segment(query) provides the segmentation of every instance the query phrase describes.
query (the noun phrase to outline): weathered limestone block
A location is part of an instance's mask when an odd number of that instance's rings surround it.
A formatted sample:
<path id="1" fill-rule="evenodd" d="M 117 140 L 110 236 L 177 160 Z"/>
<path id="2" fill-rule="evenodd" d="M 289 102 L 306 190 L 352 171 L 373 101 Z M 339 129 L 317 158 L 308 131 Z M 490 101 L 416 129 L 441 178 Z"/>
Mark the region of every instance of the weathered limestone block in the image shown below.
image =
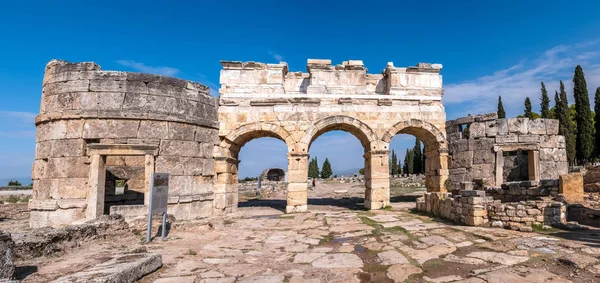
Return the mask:
<path id="1" fill-rule="evenodd" d="M 190 157 L 201 156 L 201 152 L 200 143 L 192 141 L 168 140 L 162 140 L 160 145 L 159 152 L 160 156 L 161 155 L 185 156 Z"/>
<path id="2" fill-rule="evenodd" d="M 496 120 L 491 120 L 493 121 L 487 121 L 485 122 L 486 126 L 486 136 L 489 137 L 494 137 L 497 135 L 498 131 L 497 122 Z"/>
<path id="3" fill-rule="evenodd" d="M 566 201 L 570 204 L 583 203 L 584 201 L 584 196 L 583 175 L 580 173 L 572 173 L 570 174 L 566 174 L 560 175 L 559 182 L 559 192 L 564 196 Z"/>
<path id="4" fill-rule="evenodd" d="M 555 119 L 545 119 L 546 127 L 546 134 L 549 135 L 558 135 L 559 129 L 559 120 Z"/>
<path id="5" fill-rule="evenodd" d="M 521 143 L 532 143 L 536 144 L 540 142 L 540 136 L 538 135 L 519 135 L 518 138 L 518 142 Z"/>
<path id="6" fill-rule="evenodd" d="M 83 138 L 87 139 L 102 138 L 136 138 L 137 136 L 138 129 L 140 125 L 140 121 L 132 120 L 103 120 L 100 119 L 96 120 L 89 120 L 84 124 L 83 131 Z"/>
<path id="7" fill-rule="evenodd" d="M 13 279 L 15 270 L 15 266 L 13 257 L 14 251 L 14 247 L 15 245 L 11 237 L 11 235 L 8 231 L 0 230 L 0 280 L 5 279 Z"/>
<path id="8" fill-rule="evenodd" d="M 503 136 L 497 135 L 496 138 L 496 143 L 500 144 L 509 143 L 515 143 L 519 142 L 519 136 L 514 134 L 510 134 L 508 135 Z"/>
<path id="9" fill-rule="evenodd" d="M 496 120 L 496 131 L 497 135 L 506 135 L 509 133 L 508 128 L 508 122 L 506 118 L 501 118 Z"/>
<path id="10" fill-rule="evenodd" d="M 146 139 L 150 138 L 159 139 L 163 139 L 167 138 L 168 134 L 168 122 L 158 121 L 141 121 L 137 133 L 137 137 L 141 139 Z"/>
<path id="11" fill-rule="evenodd" d="M 473 164 L 473 152 L 474 151 L 471 150 L 467 151 L 461 151 L 457 152 L 453 155 L 452 160 L 453 167 L 458 168 L 470 168 Z"/>
<path id="12" fill-rule="evenodd" d="M 486 135 L 486 123 L 484 122 L 475 122 L 471 124 L 470 123 L 469 132 L 469 137 L 477 139 L 478 138 L 485 137 Z"/>
<path id="13" fill-rule="evenodd" d="M 528 129 L 529 119 L 527 118 L 511 118 L 507 119 L 509 133 L 522 134 L 528 134 Z"/>
<path id="14" fill-rule="evenodd" d="M 529 133 L 529 134 L 534 135 L 545 135 L 547 131 L 546 128 L 546 119 L 531 119 L 530 118 L 528 127 Z"/>
<path id="15" fill-rule="evenodd" d="M 489 112 L 491 113 L 480 114 L 476 116 L 474 118 L 476 122 L 482 122 L 493 121 L 499 118 L 497 112 Z"/>
<path id="16" fill-rule="evenodd" d="M 473 159 L 473 164 L 493 164 L 495 160 L 495 152 L 492 151 L 491 148 L 487 148 L 489 149 L 475 150 L 473 153 L 474 161 Z M 493 167 L 491 167 L 492 169 L 492 174 L 493 172 Z"/>

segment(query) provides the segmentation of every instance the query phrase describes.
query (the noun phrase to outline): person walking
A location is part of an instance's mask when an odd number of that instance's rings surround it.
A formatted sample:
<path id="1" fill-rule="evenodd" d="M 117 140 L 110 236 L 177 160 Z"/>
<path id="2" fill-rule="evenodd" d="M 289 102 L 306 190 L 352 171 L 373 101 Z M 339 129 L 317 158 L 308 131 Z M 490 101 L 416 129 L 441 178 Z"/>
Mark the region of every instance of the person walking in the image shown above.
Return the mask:
<path id="1" fill-rule="evenodd" d="M 312 183 L 313 188 L 316 187 L 316 179 L 313 178 Z"/>

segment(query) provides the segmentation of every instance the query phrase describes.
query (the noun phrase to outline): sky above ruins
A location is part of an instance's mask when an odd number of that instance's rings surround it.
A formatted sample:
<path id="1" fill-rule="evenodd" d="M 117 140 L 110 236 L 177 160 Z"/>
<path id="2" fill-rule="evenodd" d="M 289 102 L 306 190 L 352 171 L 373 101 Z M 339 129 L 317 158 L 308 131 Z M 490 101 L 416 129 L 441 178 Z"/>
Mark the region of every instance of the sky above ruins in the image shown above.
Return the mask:
<path id="1" fill-rule="evenodd" d="M 7 1 L 0 10 L 0 24 L 3 28 L 0 61 L 0 179 L 29 176 L 35 148 L 35 129 L 33 121 L 39 108 L 44 65 L 53 58 L 71 61 L 94 61 L 107 70 L 139 71 L 173 76 L 207 84 L 217 96 L 220 66 L 219 60 L 257 61 L 274 63 L 285 60 L 292 71 L 305 71 L 306 58 L 328 58 L 335 64 L 350 59 L 362 59 L 370 73 L 379 73 L 390 60 L 397 66 L 407 66 L 422 62 L 442 63 L 445 90 L 444 103 L 449 119 L 466 115 L 495 111 L 498 95 L 502 95 L 507 116 L 515 116 L 523 113 L 523 100 L 528 95 L 534 103 L 534 110 L 539 110 L 540 81 L 544 80 L 552 97 L 560 79 L 565 81 L 570 95 L 572 91 L 572 76 L 575 65 L 581 64 L 586 74 L 590 95 L 600 83 L 600 18 L 597 14 L 599 1 L 577 1 L 577 5 L 564 1 L 410 1 L 368 1 L 177 1 L 177 5 L 166 1 L 69 1 Z M 350 134 L 333 132 L 321 136 L 313 145 L 311 152 L 321 162 L 328 156 L 335 171 L 363 167 L 362 149 L 359 141 Z M 241 151 L 240 177 L 254 176 L 266 167 L 287 166 L 284 142 L 270 139 L 258 139 L 247 144 Z M 397 136 L 392 142 L 392 148 L 404 154 L 405 148 L 414 144 L 414 137 Z"/>

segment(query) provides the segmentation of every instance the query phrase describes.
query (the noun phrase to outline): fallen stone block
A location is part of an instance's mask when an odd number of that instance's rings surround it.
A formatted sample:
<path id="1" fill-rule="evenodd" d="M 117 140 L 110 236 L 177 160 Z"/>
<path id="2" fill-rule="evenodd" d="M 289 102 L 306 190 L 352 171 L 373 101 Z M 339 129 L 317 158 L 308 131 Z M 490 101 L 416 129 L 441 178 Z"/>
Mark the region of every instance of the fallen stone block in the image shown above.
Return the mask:
<path id="1" fill-rule="evenodd" d="M 14 275 L 15 267 L 13 259 L 13 255 L 14 243 L 9 232 L 0 229 L 0 280 L 8 279 L 12 279 Z"/>
<path id="2" fill-rule="evenodd" d="M 162 258 L 160 254 L 156 253 L 143 253 L 141 254 L 119 254 L 102 263 L 82 271 L 59 278 L 52 282 L 56 283 L 93 282 L 134 282 L 162 267 Z"/>

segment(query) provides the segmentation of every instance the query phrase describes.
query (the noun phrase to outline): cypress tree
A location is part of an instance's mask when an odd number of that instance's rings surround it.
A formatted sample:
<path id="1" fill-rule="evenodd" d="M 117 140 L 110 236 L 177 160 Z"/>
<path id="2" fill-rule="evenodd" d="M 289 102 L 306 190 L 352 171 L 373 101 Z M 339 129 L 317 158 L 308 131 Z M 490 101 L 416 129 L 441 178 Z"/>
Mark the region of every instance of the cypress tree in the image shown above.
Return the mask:
<path id="1" fill-rule="evenodd" d="M 498 118 L 506 118 L 506 114 L 503 106 L 501 96 L 499 96 L 498 99 L 498 103 L 497 110 Z"/>
<path id="2" fill-rule="evenodd" d="M 414 152 L 413 150 L 409 150 L 408 152 L 407 165 L 406 163 L 407 169 L 408 174 L 414 174 Z"/>
<path id="3" fill-rule="evenodd" d="M 525 108 L 524 113 L 524 117 L 532 119 L 533 117 L 531 101 L 530 101 L 529 97 L 526 97 L 524 104 Z"/>
<path id="4" fill-rule="evenodd" d="M 595 128 L 595 149 L 596 154 L 600 153 L 600 88 L 599 86 L 596 90 L 594 99 L 595 103 L 594 112 L 597 114 L 594 116 L 595 124 L 594 122 Z"/>
<path id="5" fill-rule="evenodd" d="M 416 138 L 415 143 L 413 150 L 414 155 L 413 160 L 414 165 L 413 166 L 413 173 L 415 174 L 419 174 L 423 172 L 421 172 L 422 164 L 421 166 L 422 159 L 421 155 L 422 155 L 421 151 L 421 147 L 420 140 Z"/>
<path id="6" fill-rule="evenodd" d="M 408 163 L 409 153 L 409 149 L 406 149 L 406 151 L 404 159 L 403 172 L 405 175 L 409 174 L 408 171 Z"/>
<path id="7" fill-rule="evenodd" d="M 322 166 L 321 174 L 321 178 L 327 179 L 328 178 L 333 174 L 332 170 L 331 165 L 327 158 L 326 158 Z"/>
<path id="8" fill-rule="evenodd" d="M 316 159 L 312 158 L 309 163 L 308 174 L 309 177 L 312 178 L 316 178 L 319 176 L 316 176 L 315 171 L 315 160 Z"/>
<path id="9" fill-rule="evenodd" d="M 541 82 L 541 93 L 542 91 L 541 100 L 541 117 L 544 118 L 550 118 L 550 114 L 549 107 L 550 101 L 544 82 Z"/>
<path id="10" fill-rule="evenodd" d="M 315 178 L 318 178 L 320 174 L 319 166 L 318 164 L 318 160 L 316 156 L 315 155 L 314 162 Z"/>
<path id="11" fill-rule="evenodd" d="M 585 165 L 591 158 L 594 147 L 593 132 L 590 103 L 584 74 L 580 64 L 575 69 L 573 81 L 574 85 L 574 92 L 577 128 L 576 135 L 576 153 L 578 162 Z"/>
<path id="12" fill-rule="evenodd" d="M 575 164 L 576 158 L 576 148 L 575 135 L 573 129 L 572 122 L 571 110 L 569 106 L 567 95 L 564 84 L 561 80 L 560 83 L 560 96 L 557 100 L 556 115 L 559 120 L 559 134 L 564 136 L 565 140 L 568 161 L 571 165 Z"/>

